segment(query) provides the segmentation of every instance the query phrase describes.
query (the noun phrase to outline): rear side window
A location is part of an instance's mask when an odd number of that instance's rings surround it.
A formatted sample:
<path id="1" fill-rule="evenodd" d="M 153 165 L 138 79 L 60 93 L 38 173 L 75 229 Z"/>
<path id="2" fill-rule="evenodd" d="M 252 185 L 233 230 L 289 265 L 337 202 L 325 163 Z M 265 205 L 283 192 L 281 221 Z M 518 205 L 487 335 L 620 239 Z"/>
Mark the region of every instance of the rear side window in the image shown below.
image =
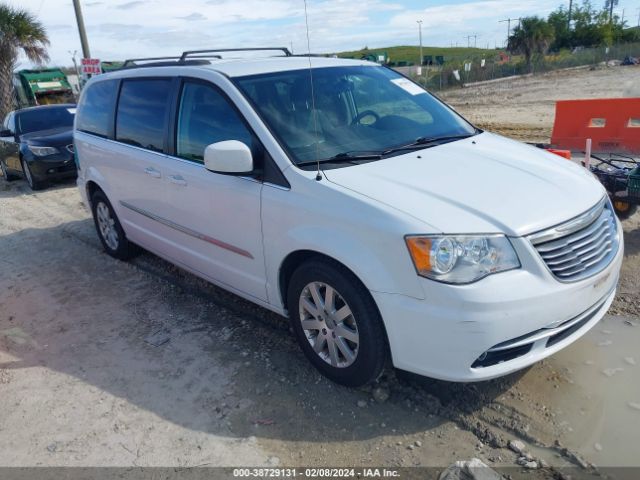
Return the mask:
<path id="1" fill-rule="evenodd" d="M 177 156 L 199 162 L 203 162 L 205 149 L 209 144 L 229 140 L 238 140 L 253 148 L 252 135 L 237 112 L 229 102 L 217 89 L 204 84 L 186 82 L 182 92 L 178 118 L 177 139 Z"/>
<path id="2" fill-rule="evenodd" d="M 122 85 L 116 117 L 116 140 L 125 143 L 158 152 L 163 151 L 165 126 L 171 83 L 170 79 L 146 79 L 144 80 L 125 80 Z"/>
<path id="3" fill-rule="evenodd" d="M 115 102 L 117 86 L 117 80 L 107 80 L 90 85 L 83 94 L 77 111 L 76 128 L 81 131 L 105 137 L 109 136 L 111 113 Z"/>

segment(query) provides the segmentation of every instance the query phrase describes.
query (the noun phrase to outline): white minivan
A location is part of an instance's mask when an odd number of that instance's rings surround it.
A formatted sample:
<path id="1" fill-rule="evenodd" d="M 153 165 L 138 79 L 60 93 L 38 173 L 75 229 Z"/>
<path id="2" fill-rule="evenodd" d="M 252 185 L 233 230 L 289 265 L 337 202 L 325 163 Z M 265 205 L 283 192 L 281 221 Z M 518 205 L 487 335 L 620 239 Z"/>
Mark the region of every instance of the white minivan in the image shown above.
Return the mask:
<path id="1" fill-rule="evenodd" d="M 417 84 L 386 67 L 364 61 L 292 56 L 284 49 L 284 56 L 260 58 L 223 58 L 220 51 L 186 52 L 179 59 L 143 63 L 92 78 L 84 88 L 77 111 L 75 137 L 80 193 L 93 214 L 97 231 L 106 252 L 119 259 L 130 258 L 138 245 L 231 292 L 290 318 L 298 342 L 311 363 L 333 381 L 353 387 L 377 379 L 388 358 L 396 368 L 439 379 L 466 382 L 493 378 L 527 367 L 576 341 L 603 317 L 614 297 L 623 255 L 622 230 L 603 187 L 586 169 L 543 150 L 479 130 Z"/>

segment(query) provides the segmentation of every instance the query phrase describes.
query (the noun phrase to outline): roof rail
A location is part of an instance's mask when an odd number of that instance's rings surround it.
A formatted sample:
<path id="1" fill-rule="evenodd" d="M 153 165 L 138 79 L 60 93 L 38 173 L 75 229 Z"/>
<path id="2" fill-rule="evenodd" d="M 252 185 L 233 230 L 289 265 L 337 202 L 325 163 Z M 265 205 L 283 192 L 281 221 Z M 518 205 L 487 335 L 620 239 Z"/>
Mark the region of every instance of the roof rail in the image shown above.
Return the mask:
<path id="1" fill-rule="evenodd" d="M 258 47 L 256 48 L 244 48 L 222 49 L 212 49 L 204 50 L 184 51 L 179 61 L 182 62 L 186 61 L 188 57 L 195 58 L 205 58 L 209 57 L 222 58 L 218 55 L 199 55 L 202 54 L 232 52 L 257 51 L 282 51 L 286 57 L 292 56 L 291 52 L 285 47 Z"/>
<path id="2" fill-rule="evenodd" d="M 135 58 L 125 60 L 121 67 L 122 68 L 127 68 L 143 66 L 144 65 L 138 65 L 136 62 L 144 61 L 155 62 L 162 62 L 163 64 L 168 63 L 163 61 L 169 61 L 173 60 L 177 62 L 183 62 L 182 57 L 178 56 L 169 56 L 165 57 L 157 57 Z M 218 55 L 213 55 L 208 58 L 216 58 L 220 59 L 222 57 Z"/>

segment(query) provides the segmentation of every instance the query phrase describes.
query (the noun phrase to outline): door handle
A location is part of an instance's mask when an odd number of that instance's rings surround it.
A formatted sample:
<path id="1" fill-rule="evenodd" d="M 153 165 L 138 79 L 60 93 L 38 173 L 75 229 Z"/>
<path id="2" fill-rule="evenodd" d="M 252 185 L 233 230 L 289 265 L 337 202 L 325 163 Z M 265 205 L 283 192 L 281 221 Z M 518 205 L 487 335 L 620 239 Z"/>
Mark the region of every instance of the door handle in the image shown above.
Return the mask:
<path id="1" fill-rule="evenodd" d="M 180 186 L 186 186 L 187 184 L 186 180 L 181 176 L 179 175 L 170 175 L 169 178 L 171 183 Z"/>
<path id="2" fill-rule="evenodd" d="M 154 178 L 161 178 L 161 172 L 152 167 L 148 167 L 146 168 L 145 169 L 145 173 L 149 175 Z"/>

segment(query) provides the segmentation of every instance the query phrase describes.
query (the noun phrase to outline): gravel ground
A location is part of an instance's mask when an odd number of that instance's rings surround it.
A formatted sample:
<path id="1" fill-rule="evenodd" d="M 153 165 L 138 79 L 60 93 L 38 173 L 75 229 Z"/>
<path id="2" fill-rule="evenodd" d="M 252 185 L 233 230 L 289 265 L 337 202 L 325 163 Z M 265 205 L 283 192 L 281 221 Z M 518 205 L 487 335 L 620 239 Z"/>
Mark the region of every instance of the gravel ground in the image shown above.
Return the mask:
<path id="1" fill-rule="evenodd" d="M 5 408 L 0 409 L 0 466 L 159 466 L 188 467 L 206 465 L 430 466 L 444 467 L 458 460 L 476 457 L 493 466 L 515 466 L 522 455 L 508 444 L 518 438 L 537 465 L 551 465 L 531 472 L 526 478 L 548 478 L 559 467 L 576 466 L 591 474 L 601 465 L 640 465 L 637 452 L 640 389 L 637 347 L 640 336 L 640 214 L 624 222 L 626 254 L 618 296 L 607 318 L 582 339 L 558 355 L 510 377 L 479 384 L 464 385 L 428 380 L 389 369 L 376 386 L 350 390 L 329 383 L 309 366 L 294 341 L 285 320 L 178 269 L 147 252 L 128 263 L 116 261 L 102 252 L 89 215 L 82 207 L 75 185 L 66 183 L 35 194 L 21 181 L 0 184 L 0 394 Z M 546 76 L 514 82 L 508 91 L 523 90 L 515 99 L 528 97 L 530 88 L 546 99 L 560 93 L 554 80 L 542 94 Z M 454 92 L 456 105 L 465 105 L 471 118 L 479 95 L 474 89 Z M 506 117 L 491 116 L 480 106 L 486 122 L 507 123 Z M 551 121 L 546 113 L 539 124 L 546 129 Z M 603 72 L 580 72 L 586 80 Z"/>
<path id="2" fill-rule="evenodd" d="M 534 77 L 514 79 L 480 86 L 444 91 L 440 96 L 467 118 L 482 128 L 520 140 L 531 142 L 549 142 L 555 113 L 555 102 L 559 100 L 628 97 L 640 97 L 640 66 L 604 67 L 595 70 L 582 69 L 578 70 L 558 71 Z"/>

